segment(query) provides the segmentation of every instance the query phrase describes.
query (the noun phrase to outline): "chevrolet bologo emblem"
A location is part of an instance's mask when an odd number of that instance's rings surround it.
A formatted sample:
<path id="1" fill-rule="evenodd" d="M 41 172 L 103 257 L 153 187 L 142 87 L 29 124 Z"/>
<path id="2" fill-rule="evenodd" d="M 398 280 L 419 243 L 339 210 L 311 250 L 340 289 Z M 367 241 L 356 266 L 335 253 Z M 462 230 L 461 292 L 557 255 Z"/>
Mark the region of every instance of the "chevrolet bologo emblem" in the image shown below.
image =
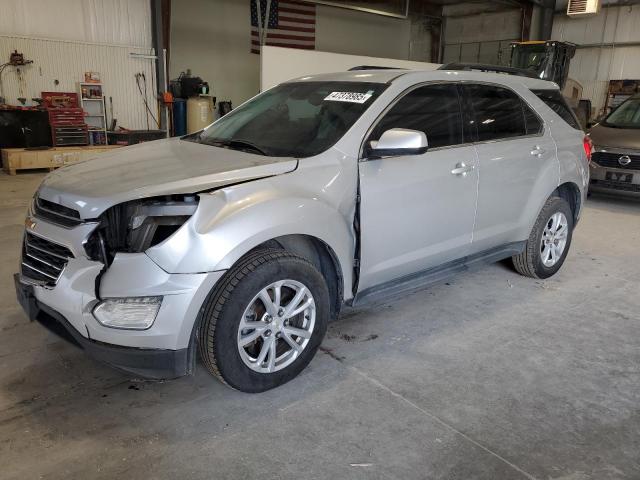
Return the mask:
<path id="1" fill-rule="evenodd" d="M 32 230 L 36 227 L 37 223 L 37 222 L 30 217 L 27 217 L 25 220 L 25 226 L 27 230 Z"/>

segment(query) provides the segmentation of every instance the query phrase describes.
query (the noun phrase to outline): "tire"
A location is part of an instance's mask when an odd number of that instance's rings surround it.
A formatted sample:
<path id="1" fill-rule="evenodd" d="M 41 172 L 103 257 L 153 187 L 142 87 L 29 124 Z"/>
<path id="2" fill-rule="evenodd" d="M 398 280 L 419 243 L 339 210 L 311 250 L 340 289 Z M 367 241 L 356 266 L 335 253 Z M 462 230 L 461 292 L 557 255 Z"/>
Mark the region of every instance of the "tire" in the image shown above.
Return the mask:
<path id="1" fill-rule="evenodd" d="M 248 393 L 262 392 L 284 384 L 298 375 L 308 364 L 315 354 L 326 332 L 330 308 L 329 292 L 325 280 L 318 270 L 308 260 L 282 250 L 264 249 L 249 254 L 242 258 L 225 275 L 209 296 L 204 305 L 198 335 L 199 351 L 204 364 L 208 371 L 230 387 Z M 305 311 L 295 314 L 296 308 L 306 307 Z M 276 290 L 280 291 L 280 302 L 276 302 Z M 240 342 L 256 338 L 243 347 Z M 298 305 L 291 305 L 299 294 Z M 264 348 L 268 348 L 265 355 L 261 358 Z M 268 294 L 267 300 L 259 295 Z M 291 341 L 299 345 L 294 349 Z M 294 330 L 305 335 L 300 337 Z M 286 349 L 290 349 L 291 353 L 285 354 Z M 289 311 L 295 315 L 287 316 Z"/>
<path id="2" fill-rule="evenodd" d="M 566 258 L 571 244 L 573 229 L 573 213 L 567 201 L 559 197 L 550 197 L 541 210 L 530 234 L 523 252 L 512 257 L 514 268 L 522 275 L 534 278 L 544 279 L 552 276 L 561 268 Z M 553 218 L 566 220 L 566 230 L 565 237 L 561 238 L 562 228 L 551 238 L 548 232 L 553 230 Z M 565 239 L 561 254 L 557 254 L 558 250 L 552 246 Z M 543 235 L 548 243 L 553 239 L 549 245 L 548 255 L 544 252 L 547 247 L 544 242 Z M 555 251 L 555 261 L 552 257 Z"/>

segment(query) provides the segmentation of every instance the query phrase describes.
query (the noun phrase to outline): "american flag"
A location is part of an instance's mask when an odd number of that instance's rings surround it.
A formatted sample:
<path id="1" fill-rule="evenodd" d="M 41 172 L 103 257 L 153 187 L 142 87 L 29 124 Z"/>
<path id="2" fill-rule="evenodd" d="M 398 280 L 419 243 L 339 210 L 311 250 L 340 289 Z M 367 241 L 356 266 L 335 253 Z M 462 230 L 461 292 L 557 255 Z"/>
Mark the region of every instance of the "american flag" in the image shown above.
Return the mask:
<path id="1" fill-rule="evenodd" d="M 315 36 L 316 8 L 314 4 L 293 0 L 271 0 L 265 43 L 267 45 L 283 47 L 315 50 Z M 260 10 L 263 26 L 266 13 L 267 0 L 250 0 L 251 10 L 251 53 L 259 53 L 260 42 L 259 38 L 257 1 L 260 1 Z"/>

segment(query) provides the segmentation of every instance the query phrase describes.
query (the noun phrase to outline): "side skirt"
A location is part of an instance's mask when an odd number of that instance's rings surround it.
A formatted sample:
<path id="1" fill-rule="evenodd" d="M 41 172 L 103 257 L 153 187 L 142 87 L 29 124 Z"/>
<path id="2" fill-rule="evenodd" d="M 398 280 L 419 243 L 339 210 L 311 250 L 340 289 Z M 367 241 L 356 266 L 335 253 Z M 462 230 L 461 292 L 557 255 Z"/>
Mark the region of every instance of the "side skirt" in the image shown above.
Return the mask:
<path id="1" fill-rule="evenodd" d="M 473 270 L 504 259 L 520 253 L 524 250 L 526 241 L 511 243 L 440 265 L 436 267 L 412 274 L 357 292 L 350 305 L 359 307 L 365 305 L 376 304 L 420 290 L 448 279 L 462 272 Z"/>

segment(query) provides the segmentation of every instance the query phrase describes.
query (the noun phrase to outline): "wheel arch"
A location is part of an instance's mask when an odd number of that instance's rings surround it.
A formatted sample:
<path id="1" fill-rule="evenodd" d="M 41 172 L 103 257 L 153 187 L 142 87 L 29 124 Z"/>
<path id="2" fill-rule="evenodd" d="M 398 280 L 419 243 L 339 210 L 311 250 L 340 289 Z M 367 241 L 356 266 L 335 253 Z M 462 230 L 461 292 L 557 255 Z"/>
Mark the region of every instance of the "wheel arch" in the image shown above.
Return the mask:
<path id="1" fill-rule="evenodd" d="M 273 238 L 262 243 L 256 246 L 246 254 L 265 248 L 272 248 L 281 249 L 305 258 L 315 266 L 325 279 L 329 291 L 331 303 L 331 318 L 337 318 L 342 306 L 344 291 L 344 279 L 341 266 L 335 251 L 326 242 L 315 236 L 303 234 L 290 234 Z"/>
<path id="2" fill-rule="evenodd" d="M 541 185 L 537 195 L 532 195 L 527 206 L 523 211 L 527 213 L 527 220 L 518 231 L 517 236 L 520 240 L 528 238 L 531 231 L 540 212 L 548 199 L 555 196 L 564 199 L 569 203 L 573 216 L 572 220 L 575 226 L 579 217 L 582 204 L 581 192 L 577 184 L 572 181 L 567 181 L 556 186 L 552 189 L 548 186 L 545 188 Z"/>
<path id="3" fill-rule="evenodd" d="M 554 191 L 551 196 L 557 196 L 567 201 L 572 211 L 574 225 L 577 223 L 582 205 L 581 206 L 582 199 L 580 189 L 576 183 L 569 181 L 558 186 Z"/>

